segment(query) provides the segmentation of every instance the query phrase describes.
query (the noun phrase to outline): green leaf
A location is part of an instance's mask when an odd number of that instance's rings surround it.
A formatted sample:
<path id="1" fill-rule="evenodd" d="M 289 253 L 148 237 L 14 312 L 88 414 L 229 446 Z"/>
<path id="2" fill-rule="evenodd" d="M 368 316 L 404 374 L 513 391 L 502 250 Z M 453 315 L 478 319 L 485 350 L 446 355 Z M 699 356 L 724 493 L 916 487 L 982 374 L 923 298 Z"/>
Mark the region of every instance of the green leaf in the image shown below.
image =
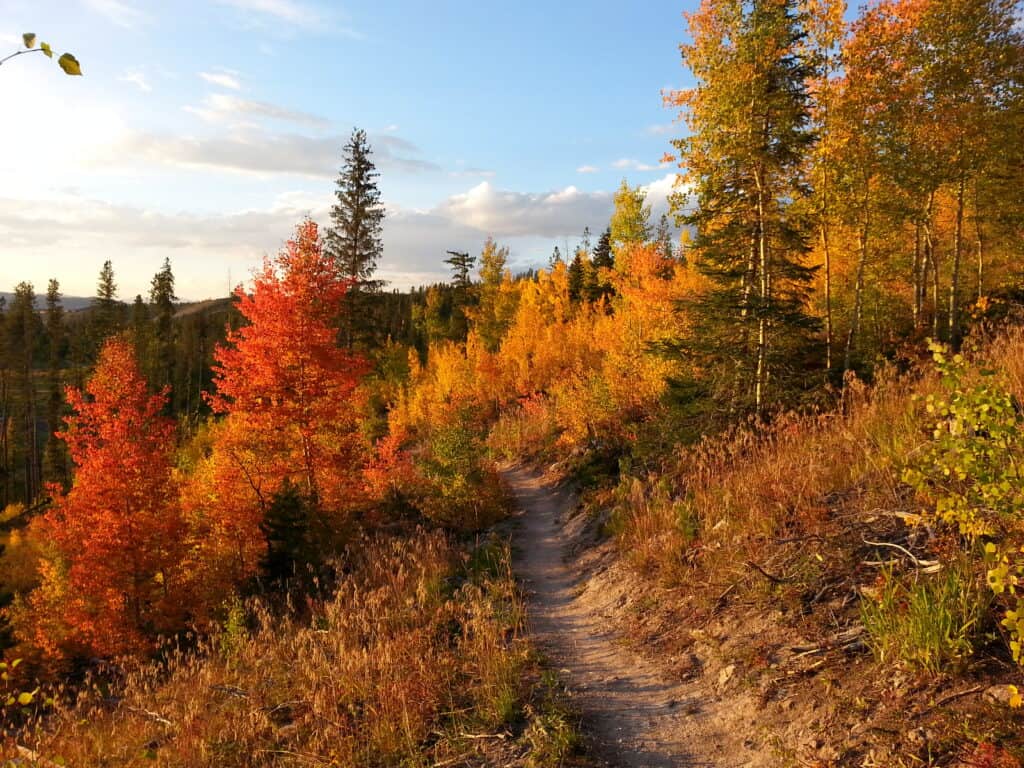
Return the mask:
<path id="1" fill-rule="evenodd" d="M 79 62 L 77 60 L 71 53 L 63 53 L 58 60 L 58 64 L 67 75 L 72 76 L 81 76 L 82 74 Z"/>
<path id="2" fill-rule="evenodd" d="M 23 41 L 25 47 L 31 49 L 35 47 L 36 38 L 36 34 L 30 32 L 23 34 Z"/>
<path id="3" fill-rule="evenodd" d="M 40 48 L 45 55 L 49 58 L 53 58 L 53 53 L 51 48 L 49 44 L 45 42 L 40 43 Z"/>

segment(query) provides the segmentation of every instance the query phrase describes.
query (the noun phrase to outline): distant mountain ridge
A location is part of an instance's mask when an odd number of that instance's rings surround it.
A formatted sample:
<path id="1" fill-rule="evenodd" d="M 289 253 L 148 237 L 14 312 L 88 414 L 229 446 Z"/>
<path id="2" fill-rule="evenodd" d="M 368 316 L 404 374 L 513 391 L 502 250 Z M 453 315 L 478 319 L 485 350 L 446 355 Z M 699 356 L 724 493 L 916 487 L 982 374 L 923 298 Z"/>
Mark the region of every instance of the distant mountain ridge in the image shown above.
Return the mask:
<path id="1" fill-rule="evenodd" d="M 76 311 L 88 307 L 92 301 L 92 297 L 66 296 L 62 296 L 61 301 L 65 309 L 69 311 Z M 46 296 L 45 291 L 37 294 L 37 307 L 41 310 L 45 309 L 45 302 Z M 11 292 L 0 291 L 0 296 L 8 306 L 13 299 L 15 295 Z"/>

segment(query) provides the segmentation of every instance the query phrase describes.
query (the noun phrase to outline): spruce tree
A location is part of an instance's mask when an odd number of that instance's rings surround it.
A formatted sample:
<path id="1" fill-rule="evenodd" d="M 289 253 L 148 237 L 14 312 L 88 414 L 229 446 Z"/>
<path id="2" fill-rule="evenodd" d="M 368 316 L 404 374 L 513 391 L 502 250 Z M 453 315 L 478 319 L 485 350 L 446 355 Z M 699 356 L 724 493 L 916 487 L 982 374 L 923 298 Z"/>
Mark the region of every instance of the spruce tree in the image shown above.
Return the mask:
<path id="1" fill-rule="evenodd" d="M 350 349 L 356 346 L 373 347 L 379 340 L 374 336 L 374 308 L 384 282 L 373 278 L 382 252 L 382 227 L 385 214 L 377 184 L 378 173 L 372 160 L 372 152 L 365 131 L 355 128 L 343 151 L 343 164 L 337 183 L 336 202 L 331 211 L 332 224 L 325 239 L 325 251 L 336 260 L 344 275 L 352 281 L 346 303 L 346 312 L 342 322 L 342 343 Z"/>
<path id="2" fill-rule="evenodd" d="M 680 194 L 671 201 L 678 220 L 697 231 L 690 253 L 697 267 L 713 284 L 700 303 L 691 353 L 704 354 L 703 368 L 712 374 L 711 388 L 735 411 L 750 410 L 760 414 L 786 397 L 803 375 L 801 360 L 813 346 L 811 333 L 818 325 L 805 311 L 813 270 L 804 263 L 809 246 L 799 218 L 792 214 L 793 203 L 807 194 L 803 173 L 813 137 L 809 127 L 809 101 L 806 85 L 814 70 L 805 57 L 804 16 L 797 10 L 797 0 L 756 0 L 739 8 L 732 0 L 708 0 L 691 19 L 692 43 L 682 47 L 683 58 L 698 82 L 687 101 L 690 137 L 675 141 L 698 205 L 689 213 Z"/>
<path id="3" fill-rule="evenodd" d="M 575 256 L 568 269 L 568 291 L 570 299 L 574 302 L 578 302 L 587 298 L 584 293 L 584 284 L 586 275 L 586 271 L 584 263 L 584 253 L 582 249 L 577 251 Z"/>
<path id="4" fill-rule="evenodd" d="M 54 434 L 63 427 L 62 420 L 64 408 L 63 383 L 63 368 L 62 364 L 67 334 L 59 284 L 55 278 L 49 281 L 46 302 L 46 335 L 48 340 L 47 399 L 47 438 L 44 455 L 44 479 L 66 486 L 69 480 L 67 457 L 63 441 Z"/>
<path id="5" fill-rule="evenodd" d="M 286 587 L 295 580 L 308 587 L 319 564 L 318 554 L 313 543 L 311 517 L 313 502 L 302 494 L 298 487 L 286 477 L 265 513 L 261 528 L 268 547 L 260 565 L 263 575 L 276 587 Z"/>
<path id="6" fill-rule="evenodd" d="M 120 330 L 122 323 L 122 308 L 117 299 L 117 286 L 111 260 L 103 263 L 98 282 L 97 291 L 91 306 L 90 352 L 95 355 L 106 338 Z"/>
<path id="7" fill-rule="evenodd" d="M 157 389 L 167 386 L 172 386 L 175 380 L 176 338 L 174 321 L 175 303 L 178 299 L 174 292 L 175 280 L 169 259 L 165 258 L 162 268 L 152 277 L 149 300 L 155 319 L 151 369 L 148 373 L 151 385 Z"/>
<path id="8" fill-rule="evenodd" d="M 602 269 L 610 270 L 615 268 L 615 261 L 611 243 L 611 227 L 609 226 L 602 233 L 594 250 L 591 264 L 594 275 L 591 284 L 589 299 L 595 301 L 604 296 L 609 296 L 614 292 L 610 284 L 599 274 Z"/>
<path id="9" fill-rule="evenodd" d="M 35 292 L 32 283 L 22 282 L 16 286 L 6 322 L 8 348 L 12 357 L 16 403 L 16 427 L 13 431 L 12 449 L 23 502 L 28 506 L 34 501 L 42 486 L 42 454 L 36 427 L 38 418 L 36 386 L 33 371 L 36 350 L 41 334 L 40 322 L 37 312 Z"/>

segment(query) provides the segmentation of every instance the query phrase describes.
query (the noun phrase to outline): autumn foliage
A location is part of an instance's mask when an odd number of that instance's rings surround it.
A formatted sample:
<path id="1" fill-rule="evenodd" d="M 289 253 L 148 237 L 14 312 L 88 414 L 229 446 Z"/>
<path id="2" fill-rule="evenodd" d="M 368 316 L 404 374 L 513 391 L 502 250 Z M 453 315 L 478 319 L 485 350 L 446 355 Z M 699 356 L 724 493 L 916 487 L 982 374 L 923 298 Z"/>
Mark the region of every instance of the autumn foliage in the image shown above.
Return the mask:
<path id="1" fill-rule="evenodd" d="M 171 459 L 174 442 L 174 423 L 161 416 L 167 393 L 150 394 L 138 366 L 132 345 L 117 336 L 104 345 L 95 372 L 84 390 L 68 389 L 67 398 L 73 412 L 62 435 L 75 466 L 75 482 L 67 495 L 55 492 L 53 508 L 36 523 L 34 535 L 47 545 L 40 567 L 42 582 L 27 601 L 36 643 L 49 653 L 70 652 L 106 655 L 146 648 L 158 633 L 179 628 L 186 606 L 181 567 L 184 550 L 184 523 L 179 509 Z"/>
<path id="2" fill-rule="evenodd" d="M 298 226 L 294 239 L 255 275 L 252 293 L 237 289 L 238 308 L 245 322 L 216 353 L 215 392 L 208 396 L 214 411 L 224 417 L 212 427 L 210 449 L 191 478 L 183 500 L 195 535 L 197 589 L 214 592 L 253 575 L 266 548 L 260 525 L 274 497 L 287 478 L 309 499 L 331 531 L 342 529 L 347 515 L 362 502 L 364 481 L 359 470 L 359 445 L 353 394 L 367 366 L 361 357 L 337 345 L 337 325 L 349 285 L 334 260 L 324 253 L 316 224 L 309 220 Z"/>

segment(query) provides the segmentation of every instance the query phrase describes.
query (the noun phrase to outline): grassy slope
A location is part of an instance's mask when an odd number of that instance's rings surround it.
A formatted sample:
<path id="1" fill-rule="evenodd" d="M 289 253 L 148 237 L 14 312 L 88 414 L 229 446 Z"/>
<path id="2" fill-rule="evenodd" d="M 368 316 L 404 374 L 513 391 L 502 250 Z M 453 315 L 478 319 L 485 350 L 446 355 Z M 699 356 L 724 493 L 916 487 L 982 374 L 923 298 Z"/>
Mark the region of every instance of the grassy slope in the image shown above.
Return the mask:
<path id="1" fill-rule="evenodd" d="M 780 419 L 766 434 L 744 429 L 677 454 L 645 478 L 621 482 L 616 489 L 590 492 L 584 508 L 613 536 L 632 575 L 629 606 L 620 616 L 621 628 L 648 652 L 687 671 L 699 667 L 712 680 L 730 666 L 729 683 L 717 687 L 753 697 L 751 734 L 776 750 L 781 764 L 829 766 L 977 765 L 1016 766 L 1024 751 L 1017 713 L 985 696 L 991 686 L 1021 683 L 1021 671 L 1009 660 L 984 583 L 984 566 L 949 532 L 905 522 L 921 505 L 900 479 L 903 467 L 928 438 L 924 420 L 912 397 L 937 391 L 937 376 L 929 372 L 900 378 L 884 376 L 874 390 L 850 387 L 841 413 Z M 983 352 L 1007 389 L 1024 403 L 1024 332 L 1015 331 Z M 911 557 L 943 563 L 938 575 L 915 566 Z"/>
<path id="2" fill-rule="evenodd" d="M 129 663 L 104 673 L 105 683 L 86 684 L 76 701 L 57 693 L 57 705 L 32 716 L 6 743 L 10 757 L 27 747 L 43 758 L 72 766 L 239 766 L 316 765 L 340 766 L 517 764 L 539 766 L 566 764 L 576 740 L 573 718 L 562 706 L 557 682 L 541 675 L 535 654 L 521 636 L 522 608 L 508 564 L 507 546 L 495 538 L 468 555 L 439 534 L 420 531 L 408 537 L 364 543 L 349 566 L 351 572 L 331 599 L 309 605 L 303 619 L 280 618 L 259 604 L 229 608 L 222 632 L 191 651 L 168 649 L 164 663 Z"/>

